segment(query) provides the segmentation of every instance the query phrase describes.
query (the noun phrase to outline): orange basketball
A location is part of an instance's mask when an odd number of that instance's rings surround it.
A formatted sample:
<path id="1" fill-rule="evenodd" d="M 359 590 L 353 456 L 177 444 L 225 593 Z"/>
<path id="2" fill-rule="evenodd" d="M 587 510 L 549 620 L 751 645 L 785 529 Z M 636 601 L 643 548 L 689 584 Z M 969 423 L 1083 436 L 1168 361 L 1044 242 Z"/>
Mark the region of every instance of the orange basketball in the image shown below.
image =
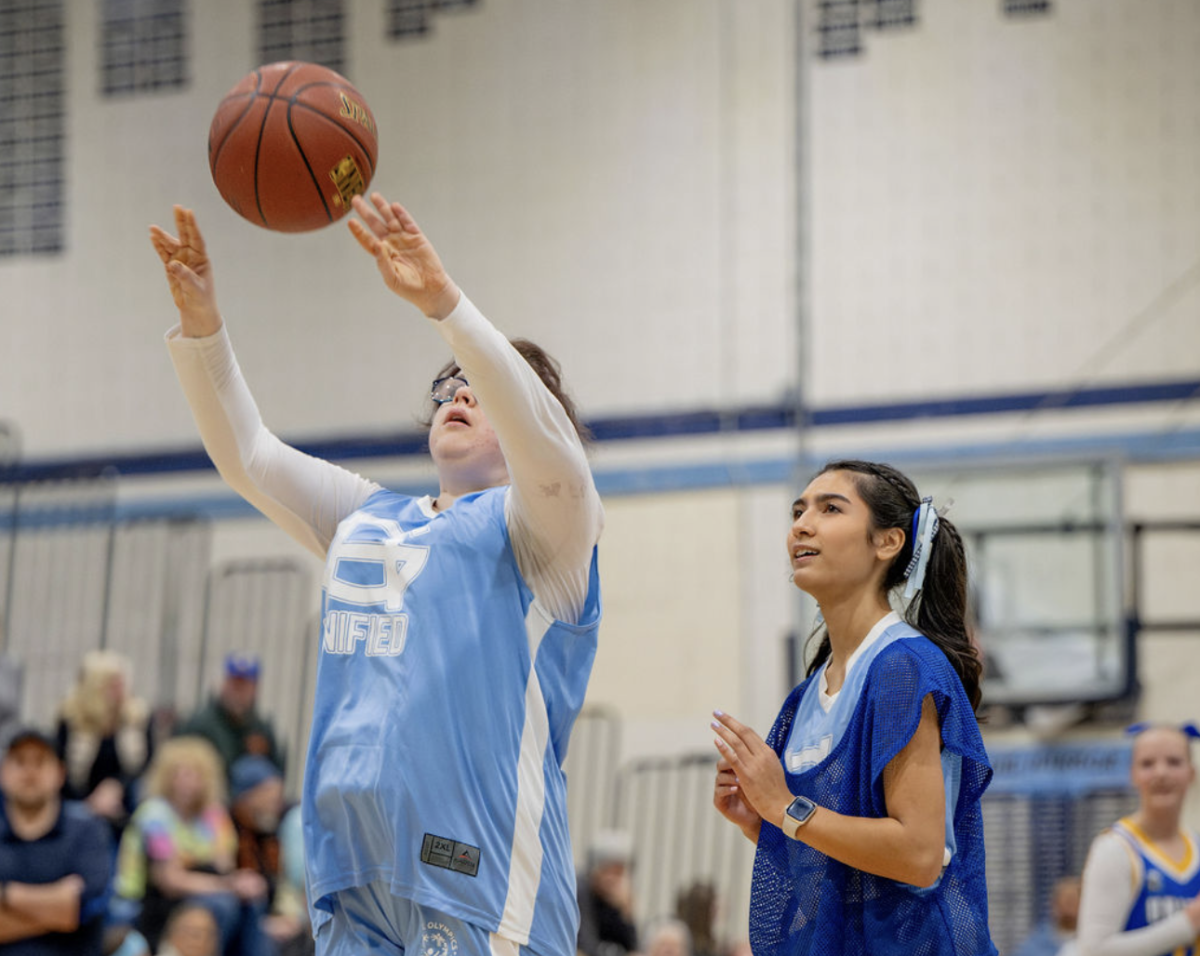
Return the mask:
<path id="1" fill-rule="evenodd" d="M 221 101 L 211 123 L 208 146 L 211 175 L 221 195 L 236 212 L 254 224 L 285 233 L 315 230 L 336 220 L 348 211 L 352 197 L 365 192 L 375 172 L 378 151 L 375 118 L 361 95 L 348 80 L 328 68 L 308 62 L 290 61 L 261 66 L 242 79 Z"/>

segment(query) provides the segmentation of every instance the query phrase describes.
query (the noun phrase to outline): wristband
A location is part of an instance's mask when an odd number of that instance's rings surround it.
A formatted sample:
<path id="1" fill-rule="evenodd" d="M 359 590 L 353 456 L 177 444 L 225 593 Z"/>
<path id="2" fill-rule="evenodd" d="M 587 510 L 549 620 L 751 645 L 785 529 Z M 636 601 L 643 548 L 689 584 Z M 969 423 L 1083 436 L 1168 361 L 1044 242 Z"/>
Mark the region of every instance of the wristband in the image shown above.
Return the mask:
<path id="1" fill-rule="evenodd" d="M 8 881 L 0 881 L 0 908 L 7 908 L 9 883 Z"/>

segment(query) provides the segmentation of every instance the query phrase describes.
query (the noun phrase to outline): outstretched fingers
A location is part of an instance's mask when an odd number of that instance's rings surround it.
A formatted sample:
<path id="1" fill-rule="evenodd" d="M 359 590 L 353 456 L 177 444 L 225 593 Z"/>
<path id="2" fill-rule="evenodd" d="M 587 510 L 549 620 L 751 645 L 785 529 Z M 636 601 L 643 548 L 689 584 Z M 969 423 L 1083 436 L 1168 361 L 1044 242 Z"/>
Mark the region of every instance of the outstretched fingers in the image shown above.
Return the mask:
<path id="1" fill-rule="evenodd" d="M 388 202 L 382 194 L 375 192 L 370 195 L 370 204 L 362 196 L 355 196 L 352 200 L 352 206 L 367 226 L 378 238 L 383 239 L 403 233 L 419 236 L 420 230 L 410 213 L 399 202 Z"/>
<path id="2" fill-rule="evenodd" d="M 714 742 L 719 752 L 735 766 L 739 765 L 751 753 L 751 740 L 746 736 L 755 737 L 754 732 L 729 715 L 719 711 L 714 711 L 714 720 L 711 725 L 717 736 Z"/>
<path id="3" fill-rule="evenodd" d="M 205 243 L 197 223 L 193 210 L 177 205 L 173 208 L 181 245 L 190 249 L 200 256 L 206 256 Z"/>
<path id="4" fill-rule="evenodd" d="M 168 264 L 180 246 L 179 241 L 160 227 L 156 225 L 150 225 L 150 237 L 152 245 L 164 264 Z"/>
<path id="5" fill-rule="evenodd" d="M 363 249 L 374 257 L 378 256 L 384 244 L 358 219 L 347 219 L 347 227 Z"/>
<path id="6" fill-rule="evenodd" d="M 371 200 L 374 206 L 378 211 L 378 215 L 385 225 L 398 228 L 399 223 L 390 203 L 378 192 L 371 193 Z"/>
<path id="7" fill-rule="evenodd" d="M 372 193 L 370 205 L 362 196 L 355 196 L 352 200 L 352 208 L 357 212 L 366 228 L 380 240 L 385 240 L 389 235 L 400 231 L 400 226 L 385 199 L 378 193 Z"/>
<path id="8" fill-rule="evenodd" d="M 392 202 L 391 207 L 392 213 L 402 230 L 411 234 L 420 234 L 420 228 L 409 212 L 399 202 Z"/>
<path id="9" fill-rule="evenodd" d="M 399 202 L 389 202 L 378 192 L 373 192 L 371 198 L 381 219 L 385 224 L 389 232 L 400 232 L 419 233 L 419 229 L 411 215 Z"/>

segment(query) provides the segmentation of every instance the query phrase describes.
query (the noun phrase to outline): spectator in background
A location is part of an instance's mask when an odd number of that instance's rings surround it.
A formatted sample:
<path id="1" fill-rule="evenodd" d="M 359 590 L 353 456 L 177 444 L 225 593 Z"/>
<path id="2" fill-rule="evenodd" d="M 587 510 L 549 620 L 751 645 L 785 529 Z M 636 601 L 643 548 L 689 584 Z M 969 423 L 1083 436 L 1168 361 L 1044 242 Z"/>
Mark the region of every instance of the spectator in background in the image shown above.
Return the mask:
<path id="1" fill-rule="evenodd" d="M 300 928 L 298 933 L 279 947 L 279 956 L 314 956 L 315 946 L 306 903 L 305 868 L 301 807 L 297 805 L 285 812 L 279 828 L 280 848 L 280 878 L 277 884 L 272 916 L 278 919 L 289 919 Z"/>
<path id="2" fill-rule="evenodd" d="M 27 728 L 18 730 L 8 743 L 0 768 L 0 791 L 3 795 L 0 823 L 0 956 L 100 956 L 105 906 L 111 860 L 111 840 L 105 825 L 80 804 L 65 804 L 60 797 L 65 773 L 52 739 L 38 730 Z"/>
<path id="3" fill-rule="evenodd" d="M 676 916 L 689 930 L 692 956 L 718 956 L 723 951 L 716 939 L 714 927 L 717 919 L 717 893 L 712 884 L 705 882 L 695 882 L 678 894 L 676 905 Z"/>
<path id="4" fill-rule="evenodd" d="M 268 952 L 260 927 L 268 887 L 261 874 L 236 868 L 237 839 L 232 821 L 223 804 L 224 780 L 218 756 L 207 741 L 193 737 L 181 737 L 165 742 L 151 764 L 145 783 L 146 797 L 134 814 L 123 835 L 119 851 L 116 888 L 121 897 L 143 903 L 136 927 L 156 949 L 171 910 L 184 901 L 197 903 L 211 910 L 219 926 L 223 952 L 230 956 L 256 956 Z"/>
<path id="5" fill-rule="evenodd" d="M 1172 953 L 1195 953 L 1200 930 L 1200 834 L 1182 824 L 1182 810 L 1195 775 L 1189 741 L 1200 734 L 1193 723 L 1181 725 L 1139 724 L 1128 729 L 1134 736 L 1130 779 L 1140 798 L 1137 810 L 1097 836 L 1093 842 L 1083 871 L 1076 952 L 1081 956 L 1165 956 Z"/>
<path id="6" fill-rule="evenodd" d="M 163 939 L 156 956 L 219 956 L 220 936 L 216 921 L 209 909 L 197 904 L 185 904 L 172 911 L 164 930 Z"/>
<path id="7" fill-rule="evenodd" d="M 132 785 L 147 763 L 148 733 L 148 708 L 144 701 L 128 696 L 129 661 L 124 657 L 111 651 L 98 650 L 85 653 L 76 683 L 61 704 L 57 734 L 57 750 L 66 767 L 65 798 L 85 801 L 93 812 L 110 823 L 116 837 L 136 805 Z"/>
<path id="8" fill-rule="evenodd" d="M 813 636 L 820 642 L 803 681 L 788 697 L 766 739 L 728 714 L 714 711 L 718 759 L 713 805 L 757 846 L 751 885 L 749 928 L 755 956 L 827 952 L 997 955 L 989 934 L 981 798 L 992 774 L 974 712 L 981 699 L 979 660 L 966 623 L 968 574 L 964 544 L 958 531 L 901 471 L 883 463 L 845 460 L 828 463 L 793 503 L 787 541 L 794 585 L 818 600 L 823 620 Z"/>
<path id="9" fill-rule="evenodd" d="M 289 899 L 282 866 L 281 825 L 286 809 L 283 778 L 278 768 L 265 756 L 245 755 L 233 763 L 231 770 L 231 812 L 238 838 L 237 867 L 260 873 L 268 885 L 268 915 L 264 923 L 265 931 L 283 951 L 289 952 L 300 936 L 303 942 L 311 942 L 306 914 L 303 918 L 303 874 L 301 868 L 299 907 L 294 898 Z"/>
<path id="10" fill-rule="evenodd" d="M 270 721 L 256 711 L 256 704 L 260 666 L 258 659 L 252 656 L 230 653 L 225 660 L 223 681 L 219 693 L 176 730 L 179 736 L 202 736 L 215 747 L 221 759 L 226 775 L 239 757 L 249 754 L 267 757 L 283 772 L 285 768 L 285 756 L 278 744 Z"/>
<path id="11" fill-rule="evenodd" d="M 580 911 L 578 950 L 586 956 L 617 956 L 637 950 L 637 934 L 633 911 L 632 886 L 632 845 L 627 834 L 617 831 L 601 831 L 596 834 L 588 853 L 587 872 L 578 884 L 578 899 Z"/>
<path id="12" fill-rule="evenodd" d="M 1012 956 L 1056 956 L 1068 942 L 1074 940 L 1079 912 L 1081 885 L 1080 877 L 1066 876 L 1056 881 L 1051 894 L 1051 907 L 1049 916 L 1040 922 Z"/>
<path id="13" fill-rule="evenodd" d="M 693 956 L 691 935 L 686 924 L 679 919 L 664 919 L 653 923 L 646 935 L 645 956 Z"/>
<path id="14" fill-rule="evenodd" d="M 237 864 L 239 868 L 254 870 L 262 875 L 272 890 L 279 876 L 279 848 L 278 829 L 284 808 L 284 781 L 279 769 L 266 756 L 246 755 L 234 761 L 230 773 L 230 808 L 237 836 Z"/>

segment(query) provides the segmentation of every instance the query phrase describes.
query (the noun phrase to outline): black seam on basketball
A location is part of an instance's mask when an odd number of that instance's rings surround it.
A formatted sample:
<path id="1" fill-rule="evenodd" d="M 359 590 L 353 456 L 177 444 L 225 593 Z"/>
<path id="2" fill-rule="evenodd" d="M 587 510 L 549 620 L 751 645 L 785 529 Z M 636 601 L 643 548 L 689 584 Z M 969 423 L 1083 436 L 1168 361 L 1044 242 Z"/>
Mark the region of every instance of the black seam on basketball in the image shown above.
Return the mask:
<path id="1" fill-rule="evenodd" d="M 261 70 L 257 69 L 253 71 L 255 78 L 255 88 L 242 94 L 248 97 L 246 106 L 242 113 L 228 128 L 224 138 L 220 144 L 215 155 L 210 155 L 210 172 L 215 176 L 220 155 L 232 134 L 251 109 L 259 93 L 262 83 L 262 75 Z M 231 97 L 227 96 L 222 100 L 222 104 Z M 210 151 L 211 149 L 211 129 L 210 131 Z"/>
<path id="2" fill-rule="evenodd" d="M 226 144 L 236 129 L 249 113 L 253 106 L 257 95 L 253 90 L 246 94 L 249 98 L 241 114 L 228 125 L 225 135 L 214 154 L 210 157 L 210 170 L 215 175 L 220 156 Z M 226 97 L 221 103 L 227 102 L 230 97 Z"/>
<path id="3" fill-rule="evenodd" d="M 327 120 L 344 132 L 360 147 L 370 167 L 370 175 L 366 177 L 368 184 L 373 178 L 374 166 L 370 151 L 355 131 L 336 121 L 326 113 L 310 104 L 299 102 L 293 102 L 289 106 L 303 108 Z M 290 119 L 290 107 L 289 109 L 289 121 Z"/>
<path id="4" fill-rule="evenodd" d="M 369 167 L 369 174 L 366 178 L 367 183 L 373 178 L 374 168 L 368 148 L 356 134 L 327 113 L 308 104 L 302 103 L 294 103 L 293 107 L 305 109 L 315 116 L 326 121 L 339 131 L 344 133 L 357 144 L 362 151 Z"/>
<path id="5" fill-rule="evenodd" d="M 329 87 L 342 91 L 346 90 L 345 86 L 327 81 L 313 81 L 302 86 L 294 93 L 287 96 L 289 107 L 293 105 L 304 108 L 328 119 L 331 118 L 326 114 L 309 103 L 296 102 L 295 97 L 305 90 L 322 86 Z M 374 164 L 367 146 L 354 130 L 340 123 L 335 124 L 357 143 L 367 160 L 370 167 L 370 174 L 367 178 L 368 183 L 373 178 L 374 172 Z M 263 94 L 273 100 L 286 98 L 283 95 L 273 94 Z M 376 140 L 378 143 L 378 137 L 376 133 Z"/>
<path id="6" fill-rule="evenodd" d="M 286 113 L 288 129 L 295 145 L 308 170 L 314 186 L 325 210 L 329 222 L 333 222 L 335 218 L 332 214 L 323 192 L 321 183 L 313 169 L 305 151 L 298 138 L 292 122 L 292 107 L 295 103 L 289 102 Z"/>
<path id="7" fill-rule="evenodd" d="M 261 153 L 261 146 L 269 113 L 276 99 L 282 99 L 274 94 L 285 81 L 302 64 L 298 62 L 289 67 L 280 78 L 271 94 L 268 94 L 269 100 L 265 109 L 260 127 L 258 140 L 256 144 L 254 162 L 254 189 L 256 205 L 263 227 L 271 228 L 267 221 L 261 205 L 261 200 L 259 194 L 259 168 Z"/>

